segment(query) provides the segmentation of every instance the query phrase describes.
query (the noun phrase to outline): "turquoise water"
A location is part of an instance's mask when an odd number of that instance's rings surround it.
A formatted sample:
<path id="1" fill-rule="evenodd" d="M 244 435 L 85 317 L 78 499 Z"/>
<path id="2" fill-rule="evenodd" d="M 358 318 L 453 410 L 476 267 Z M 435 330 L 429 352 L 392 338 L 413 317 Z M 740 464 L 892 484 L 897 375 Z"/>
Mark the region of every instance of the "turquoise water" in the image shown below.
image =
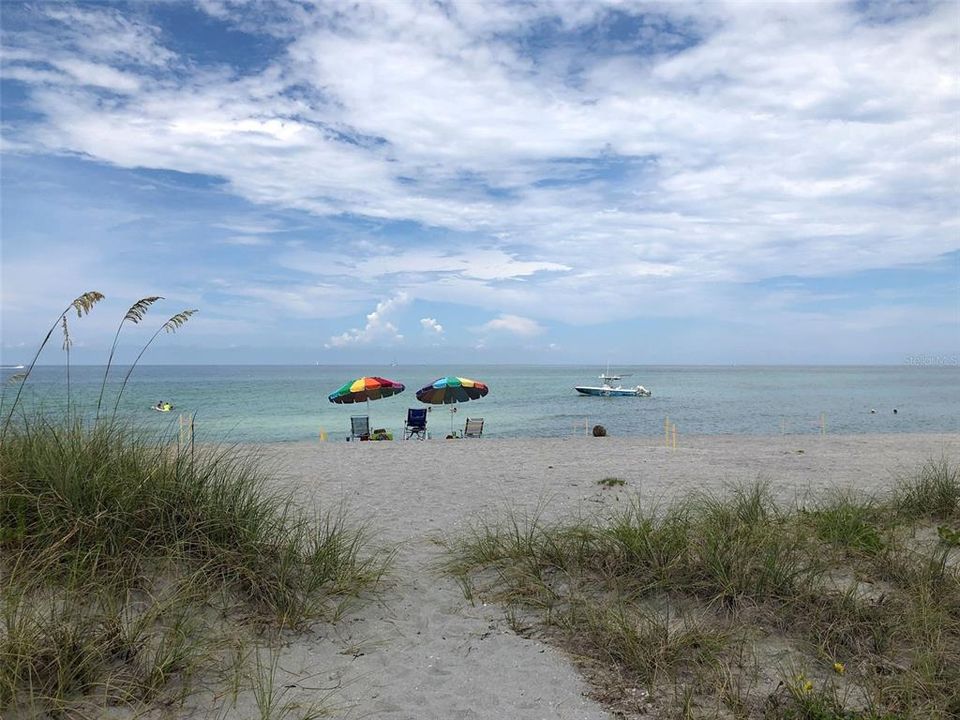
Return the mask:
<path id="1" fill-rule="evenodd" d="M 432 437 L 443 437 L 453 427 L 462 430 L 466 417 L 484 417 L 484 437 L 537 437 L 564 436 L 601 423 L 612 436 L 660 436 L 667 415 L 681 434 L 742 434 L 819 433 L 822 413 L 829 433 L 952 432 L 960 430 L 960 366 L 837 367 L 619 367 L 614 370 L 632 375 L 623 379 L 623 385 L 641 384 L 654 392 L 651 398 L 601 398 L 577 395 L 574 385 L 594 385 L 603 368 L 564 366 L 421 366 L 390 367 L 302 366 L 137 366 L 122 399 L 120 413 L 132 423 L 160 429 L 176 426 L 178 413 L 194 414 L 198 439 L 246 442 L 296 441 L 316 438 L 322 428 L 332 440 L 343 440 L 349 432 L 351 414 L 367 414 L 365 405 L 333 405 L 326 396 L 346 382 L 362 375 L 379 375 L 404 383 L 408 389 L 398 396 L 369 403 L 370 427 L 391 429 L 399 438 L 408 408 L 419 406 L 414 392 L 441 375 L 455 374 L 483 381 L 491 387 L 488 397 L 455 406 L 433 406 L 427 421 Z M 64 367 L 37 367 L 24 389 L 27 404 L 54 410 L 64 407 L 66 395 Z M 88 412 L 95 406 L 103 375 L 103 367 L 71 367 L 71 402 Z M 111 409 L 125 368 L 113 368 L 104 404 Z M 162 399 L 172 402 L 176 409 L 170 414 L 155 413 L 149 407 Z M 5 403 L 8 407 L 16 385 L 5 384 Z M 3 370 L 4 380 L 15 371 Z"/>

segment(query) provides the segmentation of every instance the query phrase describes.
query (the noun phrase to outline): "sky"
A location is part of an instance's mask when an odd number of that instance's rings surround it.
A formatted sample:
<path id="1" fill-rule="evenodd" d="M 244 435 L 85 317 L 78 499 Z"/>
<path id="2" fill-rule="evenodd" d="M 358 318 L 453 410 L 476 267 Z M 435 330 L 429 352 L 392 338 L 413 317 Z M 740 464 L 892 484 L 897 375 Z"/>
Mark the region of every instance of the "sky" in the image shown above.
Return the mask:
<path id="1" fill-rule="evenodd" d="M 0 3 L 0 364 L 28 363 L 47 330 L 76 295 L 94 289 L 107 297 L 88 317 L 69 316 L 73 363 L 102 364 L 126 309 L 144 295 L 163 295 L 140 324 L 125 323 L 117 360 L 129 360 L 168 317 L 186 308 L 199 310 L 176 334 L 158 338 L 145 363 L 338 363 L 833 364 L 957 363 L 960 355 L 960 4 L 953 2 L 580 2 L 576 0 L 323 2 L 211 0 L 151 2 L 4 2 Z M 62 362 L 58 338 L 40 362 Z"/>

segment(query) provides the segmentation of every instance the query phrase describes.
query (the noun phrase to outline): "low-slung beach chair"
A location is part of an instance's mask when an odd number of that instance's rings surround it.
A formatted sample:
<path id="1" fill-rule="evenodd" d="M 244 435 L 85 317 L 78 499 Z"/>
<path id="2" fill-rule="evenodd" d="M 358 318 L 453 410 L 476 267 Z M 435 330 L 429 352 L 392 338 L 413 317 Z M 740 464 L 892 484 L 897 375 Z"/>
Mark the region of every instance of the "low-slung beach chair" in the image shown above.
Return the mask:
<path id="1" fill-rule="evenodd" d="M 369 417 L 367 416 L 351 416 L 351 439 L 368 440 L 370 436 Z"/>
<path id="2" fill-rule="evenodd" d="M 479 438 L 482 434 L 484 422 L 484 418 L 467 418 L 466 421 L 463 433 L 463 438 L 474 437 Z"/>
<path id="3" fill-rule="evenodd" d="M 409 439 L 414 436 L 421 440 L 426 439 L 427 408 L 408 408 L 407 417 L 405 428 L 405 439 Z"/>

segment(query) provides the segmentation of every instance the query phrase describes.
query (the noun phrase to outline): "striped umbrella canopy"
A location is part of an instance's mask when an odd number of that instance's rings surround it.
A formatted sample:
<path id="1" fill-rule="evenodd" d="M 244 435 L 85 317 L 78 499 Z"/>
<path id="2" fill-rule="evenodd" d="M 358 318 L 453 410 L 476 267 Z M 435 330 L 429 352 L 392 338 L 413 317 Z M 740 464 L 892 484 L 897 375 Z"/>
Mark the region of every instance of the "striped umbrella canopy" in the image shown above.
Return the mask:
<path id="1" fill-rule="evenodd" d="M 376 376 L 372 377 L 362 377 L 345 384 L 327 397 L 331 403 L 346 404 L 364 402 L 389 397 L 404 391 L 405 385 L 391 380 Z"/>
<path id="2" fill-rule="evenodd" d="M 429 385 L 415 392 L 417 399 L 427 404 L 448 404 L 475 400 L 487 395 L 489 390 L 486 384 L 471 379 L 453 376 L 439 378 Z"/>

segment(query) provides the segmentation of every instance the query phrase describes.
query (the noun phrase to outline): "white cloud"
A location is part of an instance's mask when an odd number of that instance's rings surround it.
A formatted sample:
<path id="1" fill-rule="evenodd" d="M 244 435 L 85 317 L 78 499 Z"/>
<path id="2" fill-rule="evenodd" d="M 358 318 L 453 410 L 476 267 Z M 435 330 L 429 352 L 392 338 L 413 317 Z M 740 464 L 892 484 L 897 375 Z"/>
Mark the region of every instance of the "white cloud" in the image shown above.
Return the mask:
<path id="1" fill-rule="evenodd" d="M 107 8 L 83 8 L 62 4 L 45 4 L 39 6 L 43 14 L 57 23 L 57 36 L 59 43 L 66 45 L 91 57 L 151 66 L 164 66 L 174 59 L 175 55 L 159 43 L 159 28 L 123 15 L 120 11 Z"/>
<path id="2" fill-rule="evenodd" d="M 214 224 L 214 226 L 242 234 L 256 235 L 273 233 L 278 232 L 284 229 L 282 224 L 273 220 L 253 217 L 255 218 L 235 217 L 237 218 L 230 218 Z"/>
<path id="3" fill-rule="evenodd" d="M 359 311 L 368 297 L 367 293 L 356 289 L 345 288 L 329 284 L 311 284 L 285 283 L 281 285 L 251 285 L 240 282 L 231 282 L 218 288 L 219 292 L 234 298 L 243 299 L 266 305 L 275 316 L 289 315 L 301 318 L 340 318 Z"/>
<path id="4" fill-rule="evenodd" d="M 441 335 L 444 333 L 444 328 L 435 318 L 420 318 L 420 324 L 426 332 Z"/>
<path id="5" fill-rule="evenodd" d="M 223 244 L 241 246 L 267 246 L 272 244 L 271 239 L 255 235 L 236 235 L 225 238 L 219 242 Z"/>
<path id="6" fill-rule="evenodd" d="M 448 273 L 463 277 L 484 280 L 499 280 L 523 278 L 539 272 L 568 272 L 571 267 L 558 263 L 541 260 L 523 261 L 499 249 L 487 248 L 464 249 L 398 248 L 381 245 L 370 255 L 347 254 L 331 251 L 322 252 L 303 250 L 282 255 L 278 261 L 282 266 L 322 275 L 354 275 L 366 278 L 377 278 L 401 274 L 428 274 Z"/>
<path id="7" fill-rule="evenodd" d="M 725 22 L 699 46 L 668 56 L 580 56 L 578 83 L 569 83 L 569 57 L 558 49 L 537 65 L 495 34 L 511 17 L 518 29 L 555 14 L 573 31 L 603 14 L 602 5 L 574 11 L 562 3 L 523 8 L 488 5 L 489 19 L 462 5 L 449 12 L 398 3 L 354 9 L 369 23 L 315 16 L 276 64 L 256 75 L 236 78 L 198 70 L 180 86 L 147 86 L 135 103 L 102 107 L 97 97 L 48 89 L 34 98 L 50 120 L 37 139 L 51 147 L 84 152 L 120 165 L 158 167 L 221 175 L 245 198 L 326 214 L 350 212 L 459 229 L 484 228 L 513 242 L 511 274 L 533 255 L 552 258 L 551 270 L 594 264 L 597 251 L 620 255 L 634 267 L 680 265 L 695 279 L 738 264 L 745 251 L 758 249 L 765 260 L 742 274 L 746 279 L 798 269 L 801 257 L 820 269 L 824 260 L 840 271 L 863 267 L 861 247 L 882 263 L 929 257 L 955 244 L 946 233 L 935 233 L 909 252 L 895 228 L 911 221 L 893 199 L 907 180 L 925 193 L 950 191 L 951 102 L 956 98 L 949 30 L 937 30 L 937 14 L 888 28 L 859 27 L 845 8 L 792 6 L 758 18 L 738 6 L 713 9 Z M 603 182 L 604 157 L 655 157 L 621 187 Z M 796 252 L 762 252 L 785 234 L 817 238 L 830 228 L 822 247 L 798 243 Z M 496 280 L 503 269 L 497 258 L 476 258 L 477 277 Z M 286 91 L 295 83 L 322 89 L 326 97 L 306 103 Z M 918 227 L 937 223 L 929 207 L 914 206 L 909 213 Z M 421 259 L 441 270 L 466 261 L 433 254 Z M 221 18 L 244 11 L 241 5 L 217 4 L 209 9 Z M 651 242 L 669 248 L 671 263 L 649 255 Z M 620 194 L 635 184 L 639 189 L 616 199 L 616 212 L 609 212 L 611 191 Z M 506 198 L 487 195 L 486 187 L 511 189 Z M 361 138 L 359 143 L 341 142 L 339 133 Z M 133 87 L 119 77 L 97 81 Z M 98 14 L 99 24 L 118 16 Z"/>
<path id="8" fill-rule="evenodd" d="M 504 332 L 520 336 L 527 337 L 538 335 L 544 333 L 544 328 L 538 323 L 531 319 L 514 315 L 503 314 L 481 326 L 480 330 L 488 332 Z"/>
<path id="9" fill-rule="evenodd" d="M 73 59 L 68 60 L 52 60 L 51 64 L 74 79 L 79 84 L 99 87 L 117 92 L 132 94 L 141 88 L 141 82 L 137 77 L 128 73 L 122 72 L 108 65 Z"/>
<path id="10" fill-rule="evenodd" d="M 379 302 L 374 310 L 366 316 L 366 326 L 362 329 L 353 328 L 339 335 L 331 337 L 325 347 L 341 347 L 360 344 L 368 344 L 376 341 L 390 344 L 404 340 L 403 336 L 395 325 L 388 319 L 392 314 L 409 303 L 410 299 L 406 293 L 400 292 L 395 297 Z"/>
<path id="11" fill-rule="evenodd" d="M 354 291 L 357 277 L 376 279 L 383 294 L 407 289 L 419 298 L 468 305 L 508 318 L 524 315 L 581 324 L 654 314 L 709 312 L 725 302 L 715 296 L 715 283 L 750 282 L 776 275 L 821 276 L 925 261 L 957 248 L 956 68 L 960 61 L 955 9 L 948 2 L 891 22 L 872 22 L 851 4 L 730 4 L 641 6 L 648 18 L 634 37 L 587 49 L 576 38 L 602 30 L 611 6 L 625 16 L 637 11 L 630 3 L 366 3 L 308 12 L 294 3 L 272 19 L 261 4 L 206 0 L 200 6 L 214 18 L 251 31 L 259 22 L 288 45 L 251 72 L 184 62 L 162 44 L 162 29 L 113 9 L 41 5 L 55 30 L 7 33 L 4 45 L 4 74 L 28 86 L 26 105 L 43 119 L 4 126 L 4 148 L 79 154 L 122 167 L 163 169 L 223 177 L 229 190 L 256 204 L 326 216 L 352 215 L 422 224 L 442 239 L 382 243 L 376 252 L 359 253 L 351 237 L 282 252 L 275 260 L 284 270 L 310 273 L 324 282 L 252 287 L 236 292 L 299 315 L 354 312 L 370 291 Z M 344 344 L 400 335 L 387 319 L 337 336 Z M 562 41 L 541 47 L 528 41 L 531 31 L 553 26 Z M 260 238 L 258 229 L 232 231 Z M 490 330 L 510 331 L 506 320 Z M 104 97 L 104 87 L 124 95 Z"/>

